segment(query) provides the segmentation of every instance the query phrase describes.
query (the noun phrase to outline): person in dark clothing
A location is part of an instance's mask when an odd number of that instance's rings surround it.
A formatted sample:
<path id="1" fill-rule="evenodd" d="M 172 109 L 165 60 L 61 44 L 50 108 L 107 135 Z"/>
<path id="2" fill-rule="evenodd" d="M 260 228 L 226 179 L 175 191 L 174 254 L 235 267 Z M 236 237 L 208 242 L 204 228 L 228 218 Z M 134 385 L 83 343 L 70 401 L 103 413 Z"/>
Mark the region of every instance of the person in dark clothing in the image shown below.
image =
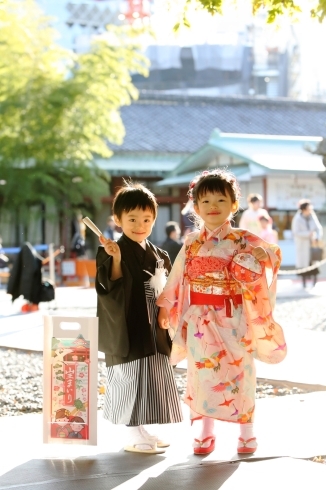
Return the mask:
<path id="1" fill-rule="evenodd" d="M 23 312 L 35 311 L 38 310 L 38 306 L 41 301 L 49 301 L 54 299 L 54 290 L 52 285 L 53 297 L 44 298 L 44 291 L 42 281 L 42 266 L 48 263 L 50 259 L 50 256 L 44 258 L 38 254 L 34 247 L 29 242 L 25 242 L 17 255 L 12 268 L 7 287 L 7 293 L 12 295 L 12 302 L 13 302 L 22 295 L 28 303 L 21 308 Z M 61 253 L 65 250 L 61 248 L 54 252 L 52 256 L 54 257 Z"/>
<path id="2" fill-rule="evenodd" d="M 33 306 L 32 310 L 37 310 L 41 295 L 42 275 L 41 271 L 43 259 L 29 242 L 24 243 L 15 260 L 12 269 L 8 282 L 7 289 L 7 293 L 12 295 L 12 302 L 20 296 L 22 296 Z"/>
<path id="3" fill-rule="evenodd" d="M 116 226 L 112 216 L 109 216 L 107 219 L 107 226 L 103 233 L 103 236 L 108 239 L 108 238 L 112 240 L 116 239 L 116 235 L 115 230 Z"/>
<path id="4" fill-rule="evenodd" d="M 171 264 L 167 253 L 154 245 L 148 240 L 157 216 L 157 203 L 153 194 L 143 185 L 125 181 L 124 186 L 119 189 L 113 201 L 114 222 L 124 231 L 118 241 L 106 239 L 102 234 L 99 239 L 103 246 L 99 248 L 96 260 L 97 270 L 95 286 L 98 298 L 97 313 L 99 320 L 99 350 L 104 352 L 108 373 L 104 413 L 104 417 L 112 423 L 127 425 L 128 444 L 124 447 L 125 451 L 156 454 L 163 452 L 168 443 L 149 433 L 143 426 L 149 424 L 166 424 L 182 422 L 182 413 L 172 367 L 169 362 L 172 342 L 168 331 L 160 329 L 157 322 L 158 308 L 156 304 L 156 297 L 163 289 Z"/>
<path id="5" fill-rule="evenodd" d="M 82 220 L 82 214 L 78 213 L 76 217 L 71 223 L 72 227 L 72 238 L 70 246 L 71 250 L 71 254 L 72 258 L 87 258 L 86 251 L 86 240 L 85 242 L 86 234 L 86 226 Z"/>
<path id="6" fill-rule="evenodd" d="M 181 230 L 177 222 L 173 221 L 168 221 L 166 225 L 165 229 L 167 237 L 165 241 L 162 243 L 161 248 L 167 252 L 170 258 L 172 264 L 173 264 L 179 252 L 182 247 L 182 243 L 180 240 Z"/>

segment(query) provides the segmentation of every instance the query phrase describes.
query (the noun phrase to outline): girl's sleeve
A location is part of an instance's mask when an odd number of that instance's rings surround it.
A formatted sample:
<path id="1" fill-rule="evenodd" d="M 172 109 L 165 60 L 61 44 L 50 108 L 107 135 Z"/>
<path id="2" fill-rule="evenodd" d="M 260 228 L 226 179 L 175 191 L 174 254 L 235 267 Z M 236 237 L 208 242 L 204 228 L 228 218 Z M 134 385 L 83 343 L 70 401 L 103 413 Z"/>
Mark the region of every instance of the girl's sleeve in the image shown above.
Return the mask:
<path id="1" fill-rule="evenodd" d="M 260 246 L 265 249 L 270 259 L 263 268 L 263 273 L 261 277 L 253 282 L 241 283 L 243 298 L 243 302 L 246 314 L 248 327 L 251 331 L 252 335 L 252 343 L 250 347 L 255 358 L 270 364 L 275 364 L 281 362 L 285 357 L 287 352 L 287 348 L 282 327 L 273 319 L 273 314 L 276 298 L 277 275 L 281 262 L 281 253 L 280 249 L 277 245 L 268 243 L 251 234 L 247 237 L 253 247 Z"/>
<path id="2" fill-rule="evenodd" d="M 157 300 L 157 305 L 160 307 L 164 307 L 168 310 L 170 326 L 169 332 L 173 342 L 171 357 L 171 363 L 176 364 L 186 357 L 186 345 L 185 336 L 183 332 L 183 318 L 184 312 L 189 308 L 189 300 L 188 287 L 184 279 L 185 259 L 185 245 L 183 245 L 173 265 L 165 286 L 163 291 Z"/>

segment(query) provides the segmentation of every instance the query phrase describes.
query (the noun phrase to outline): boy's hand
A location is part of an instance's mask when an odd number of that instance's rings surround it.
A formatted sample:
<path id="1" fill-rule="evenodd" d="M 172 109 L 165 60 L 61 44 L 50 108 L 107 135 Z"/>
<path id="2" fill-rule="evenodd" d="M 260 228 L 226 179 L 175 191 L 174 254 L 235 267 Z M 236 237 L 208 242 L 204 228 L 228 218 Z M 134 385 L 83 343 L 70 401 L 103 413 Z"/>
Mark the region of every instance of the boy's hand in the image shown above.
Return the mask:
<path id="1" fill-rule="evenodd" d="M 163 329 L 168 329 L 170 328 L 169 319 L 168 313 L 165 307 L 160 307 L 158 315 L 158 323 L 160 328 Z"/>
<path id="2" fill-rule="evenodd" d="M 120 260 L 121 260 L 121 252 L 119 246 L 115 241 L 108 239 L 106 239 L 102 234 L 99 238 L 99 240 L 104 247 L 105 250 L 107 254 L 113 257 L 113 259 Z"/>
<path id="3" fill-rule="evenodd" d="M 267 253 L 264 248 L 263 248 L 259 246 L 257 247 L 253 247 L 251 254 L 259 261 L 263 262 L 267 262 L 269 259 L 269 257 Z"/>

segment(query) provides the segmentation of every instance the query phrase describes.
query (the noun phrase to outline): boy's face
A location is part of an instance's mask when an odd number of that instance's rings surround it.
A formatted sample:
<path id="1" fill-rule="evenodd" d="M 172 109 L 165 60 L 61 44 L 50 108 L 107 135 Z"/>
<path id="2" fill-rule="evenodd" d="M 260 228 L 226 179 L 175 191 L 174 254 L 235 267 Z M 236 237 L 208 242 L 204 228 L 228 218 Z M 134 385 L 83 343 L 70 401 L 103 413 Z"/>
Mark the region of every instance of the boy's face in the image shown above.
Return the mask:
<path id="1" fill-rule="evenodd" d="M 116 215 L 114 219 L 117 225 L 122 228 L 123 232 L 127 237 L 136 242 L 140 243 L 148 237 L 151 233 L 155 222 L 153 214 L 150 209 L 143 210 L 139 208 L 135 208 L 127 213 L 123 211 L 120 221 Z"/>

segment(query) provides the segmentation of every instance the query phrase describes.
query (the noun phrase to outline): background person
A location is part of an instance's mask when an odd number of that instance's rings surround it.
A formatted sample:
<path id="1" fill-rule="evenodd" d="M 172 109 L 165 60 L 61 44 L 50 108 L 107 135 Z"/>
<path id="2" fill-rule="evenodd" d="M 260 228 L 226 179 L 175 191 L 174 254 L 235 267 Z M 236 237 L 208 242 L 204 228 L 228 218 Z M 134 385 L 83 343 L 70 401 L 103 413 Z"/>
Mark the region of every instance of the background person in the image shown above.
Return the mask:
<path id="1" fill-rule="evenodd" d="M 170 260 L 172 265 L 173 264 L 179 252 L 182 247 L 182 242 L 180 241 L 181 231 L 178 223 L 174 221 L 168 221 L 166 225 L 165 229 L 167 237 L 165 241 L 162 243 L 161 248 L 166 251 L 169 255 Z"/>
<path id="2" fill-rule="evenodd" d="M 86 240 L 86 224 L 82 221 L 83 215 L 79 212 L 74 219 L 71 224 L 72 228 L 72 237 L 70 246 L 71 250 L 71 258 L 83 259 L 87 259 Z"/>
<path id="3" fill-rule="evenodd" d="M 120 238 L 121 234 L 116 229 L 116 224 L 114 220 L 113 216 L 108 216 L 107 221 L 107 226 L 105 230 L 103 232 L 103 236 L 108 239 L 113 240 L 117 240 Z"/>
<path id="4" fill-rule="evenodd" d="M 263 202 L 263 197 L 259 194 L 249 194 L 247 198 L 248 208 L 243 212 L 239 222 L 239 227 L 247 230 L 259 236 L 262 230 L 261 221 L 260 223 L 259 217 L 264 216 L 270 220 L 270 224 L 272 225 L 272 219 L 266 210 L 262 208 Z"/>
<path id="5" fill-rule="evenodd" d="M 304 199 L 299 202 L 299 208 L 292 220 L 291 227 L 295 245 L 295 265 L 297 269 L 305 268 L 312 264 L 311 259 L 311 248 L 316 242 L 322 238 L 323 234 L 323 229 L 314 211 L 310 199 Z M 313 270 L 299 275 L 302 276 L 303 287 L 306 287 L 306 280 L 312 276 L 313 280 L 313 285 L 315 285 L 317 281 L 317 276 L 319 273 L 318 267 Z"/>
<path id="6" fill-rule="evenodd" d="M 260 235 L 259 236 L 264 240 L 269 243 L 278 243 L 278 235 L 277 231 L 272 228 L 271 219 L 270 217 L 270 219 L 264 215 L 260 216 L 259 220 L 261 227 Z"/>
<path id="7" fill-rule="evenodd" d="M 37 311 L 39 308 L 38 304 L 42 301 L 51 301 L 54 297 L 54 290 L 53 286 L 49 284 L 51 291 L 48 292 L 49 297 L 44 297 L 44 293 L 43 289 L 44 283 L 42 283 L 42 267 L 50 261 L 51 257 L 55 257 L 64 252 L 64 248 L 62 246 L 51 255 L 45 258 L 38 254 L 36 250 L 29 242 L 25 242 L 15 258 L 8 282 L 7 289 L 7 293 L 12 295 L 12 302 L 14 302 L 18 297 L 23 296 L 27 303 L 22 306 L 22 312 L 26 312 Z"/>

